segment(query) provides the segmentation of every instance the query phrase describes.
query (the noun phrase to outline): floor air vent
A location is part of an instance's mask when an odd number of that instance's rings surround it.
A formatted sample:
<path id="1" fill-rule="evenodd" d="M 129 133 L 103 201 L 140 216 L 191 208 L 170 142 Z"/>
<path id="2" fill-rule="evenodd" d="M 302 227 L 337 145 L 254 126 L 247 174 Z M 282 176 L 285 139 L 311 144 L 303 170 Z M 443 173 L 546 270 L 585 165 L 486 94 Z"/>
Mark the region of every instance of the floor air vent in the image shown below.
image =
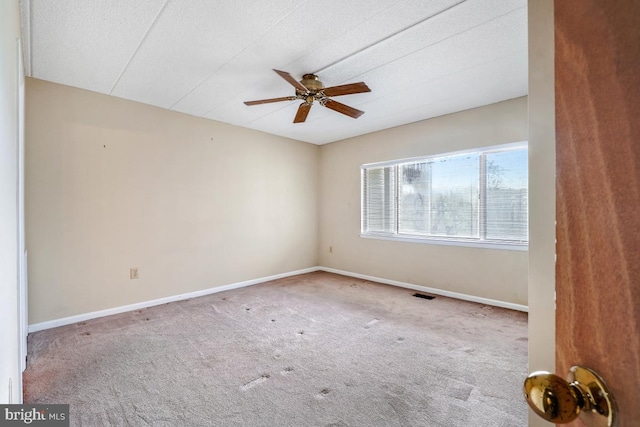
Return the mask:
<path id="1" fill-rule="evenodd" d="M 424 299 L 431 300 L 435 298 L 435 296 L 428 295 L 424 294 L 416 293 L 412 296 Z"/>

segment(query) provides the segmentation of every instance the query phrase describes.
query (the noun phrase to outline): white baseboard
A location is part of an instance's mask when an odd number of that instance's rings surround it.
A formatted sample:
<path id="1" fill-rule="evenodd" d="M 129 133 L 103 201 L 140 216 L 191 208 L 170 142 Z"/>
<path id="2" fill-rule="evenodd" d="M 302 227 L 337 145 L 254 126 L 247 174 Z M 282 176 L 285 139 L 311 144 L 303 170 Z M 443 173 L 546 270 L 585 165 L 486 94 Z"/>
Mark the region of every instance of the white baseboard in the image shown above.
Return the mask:
<path id="1" fill-rule="evenodd" d="M 244 281 L 207 289 L 157 299 L 93 312 L 86 313 L 29 325 L 28 329 L 29 333 L 71 324 L 102 317 L 140 309 L 193 298 L 253 285 L 287 277 L 319 271 L 321 267 L 313 267 L 294 271 L 261 278 Z"/>
<path id="2" fill-rule="evenodd" d="M 528 312 L 528 306 L 524 305 L 470 295 L 417 285 L 393 280 L 376 277 L 325 267 L 318 267 L 318 270 L 366 280 L 400 287 L 419 291 L 453 298 L 468 301 L 504 308 L 525 312 Z"/>
<path id="3" fill-rule="evenodd" d="M 525 312 L 528 312 L 528 306 L 491 299 L 469 295 L 433 288 L 387 279 L 320 266 L 308 268 L 261 278 L 206 289 L 123 306 L 92 312 L 67 317 L 33 324 L 29 325 L 28 329 L 29 333 L 71 324 L 106 316 L 193 298 L 253 285 L 287 277 L 319 271 L 323 271 L 385 284 L 458 299 Z"/>

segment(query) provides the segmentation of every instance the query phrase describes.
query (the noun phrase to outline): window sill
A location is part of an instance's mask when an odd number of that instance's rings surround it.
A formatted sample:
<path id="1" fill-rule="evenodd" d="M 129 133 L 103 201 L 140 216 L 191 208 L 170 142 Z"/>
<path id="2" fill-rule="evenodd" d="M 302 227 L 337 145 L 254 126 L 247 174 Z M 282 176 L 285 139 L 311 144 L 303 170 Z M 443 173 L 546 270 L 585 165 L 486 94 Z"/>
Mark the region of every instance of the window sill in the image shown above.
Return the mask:
<path id="1" fill-rule="evenodd" d="M 438 238 L 415 237 L 396 235 L 392 236 L 376 234 L 364 234 L 360 233 L 360 238 L 383 240 L 413 243 L 452 246 L 456 246 L 469 247 L 498 250 L 521 251 L 528 251 L 528 244 L 522 244 L 507 242 L 503 243 L 490 241 L 478 241 Z"/>

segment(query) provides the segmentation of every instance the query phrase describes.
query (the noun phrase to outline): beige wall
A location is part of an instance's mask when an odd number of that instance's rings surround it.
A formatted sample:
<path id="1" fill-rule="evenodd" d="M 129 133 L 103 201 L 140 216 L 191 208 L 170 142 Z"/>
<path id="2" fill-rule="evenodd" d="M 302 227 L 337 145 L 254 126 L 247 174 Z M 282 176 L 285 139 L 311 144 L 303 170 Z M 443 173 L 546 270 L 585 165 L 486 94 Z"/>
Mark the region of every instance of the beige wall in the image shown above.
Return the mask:
<path id="1" fill-rule="evenodd" d="M 317 202 L 318 146 L 312 145 L 78 89 L 29 78 L 27 85 L 26 157 L 27 245 L 29 252 L 30 324 L 317 266 Z M 139 280 L 129 280 L 129 267 L 139 268 Z"/>
<path id="2" fill-rule="evenodd" d="M 22 403 L 21 374 L 19 358 L 18 292 L 18 240 L 17 201 L 16 197 L 18 170 L 18 136 L 19 132 L 18 119 L 18 54 L 17 41 L 20 37 L 20 22 L 18 1 L 0 1 L 0 296 L 0 403 Z"/>
<path id="3" fill-rule="evenodd" d="M 521 98 L 437 118 L 319 147 L 107 96 L 29 78 L 27 88 L 27 244 L 30 256 L 30 323 L 36 323 L 219 286 L 320 265 L 341 270 L 519 304 L 527 304 L 527 252 L 384 241 L 360 238 L 360 164 L 527 140 L 527 98 Z M 139 268 L 140 279 L 129 280 L 129 267 Z"/>
<path id="4" fill-rule="evenodd" d="M 527 99 L 524 97 L 492 105 L 432 119 L 326 145 L 320 147 L 319 264 L 326 267 L 476 296 L 520 304 L 527 304 L 528 253 L 524 251 L 513 251 L 374 240 L 360 238 L 360 164 L 433 154 L 527 140 Z M 334 249 L 329 254 L 329 246 Z"/>

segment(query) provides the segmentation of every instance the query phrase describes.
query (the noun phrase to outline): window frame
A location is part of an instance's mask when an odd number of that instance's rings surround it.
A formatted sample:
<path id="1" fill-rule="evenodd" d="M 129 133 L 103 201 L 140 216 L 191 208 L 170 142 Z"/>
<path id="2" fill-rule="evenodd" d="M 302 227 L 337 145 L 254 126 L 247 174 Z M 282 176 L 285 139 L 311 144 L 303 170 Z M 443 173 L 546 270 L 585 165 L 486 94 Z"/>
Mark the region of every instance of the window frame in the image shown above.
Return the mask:
<path id="1" fill-rule="evenodd" d="M 486 173 L 486 168 L 484 163 L 487 154 L 524 149 L 528 150 L 528 141 L 520 141 L 511 143 L 481 147 L 437 154 L 364 164 L 360 165 L 360 234 L 360 238 L 393 241 L 452 246 L 457 246 L 520 251 L 528 251 L 529 238 L 524 242 L 509 240 L 502 240 L 486 239 L 482 237 L 486 221 L 485 199 L 481 196 L 486 194 L 486 180 L 481 179 Z M 467 154 L 479 154 L 480 160 L 480 178 L 484 185 L 479 185 L 479 205 L 478 210 L 479 234 L 478 238 L 430 236 L 400 232 L 398 217 L 399 210 L 398 195 L 398 174 L 399 166 L 407 163 L 428 161 L 441 158 L 457 156 Z M 394 232 L 365 231 L 366 217 L 368 213 L 365 206 L 366 200 L 365 175 L 368 168 L 392 167 L 396 176 L 394 180 L 394 199 L 393 212 Z M 528 184 L 527 186 L 527 201 L 528 199 Z"/>

